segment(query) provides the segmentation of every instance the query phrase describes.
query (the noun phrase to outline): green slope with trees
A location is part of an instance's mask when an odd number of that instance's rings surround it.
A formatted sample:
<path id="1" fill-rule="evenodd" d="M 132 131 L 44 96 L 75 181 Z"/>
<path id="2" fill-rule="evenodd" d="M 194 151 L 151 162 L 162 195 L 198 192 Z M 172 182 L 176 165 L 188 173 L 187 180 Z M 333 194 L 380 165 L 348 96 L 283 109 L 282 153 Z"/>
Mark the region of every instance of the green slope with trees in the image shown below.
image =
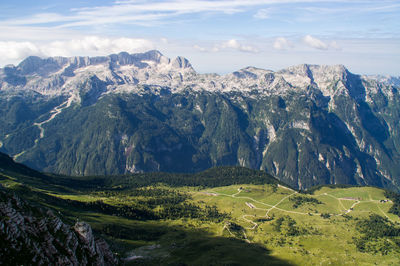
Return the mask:
<path id="1" fill-rule="evenodd" d="M 365 264 L 394 265 L 399 263 L 400 245 L 400 218 L 397 211 L 399 205 L 398 194 L 373 187 L 334 186 L 311 189 L 306 193 L 294 190 L 264 172 L 238 167 L 218 167 L 196 174 L 148 173 L 122 176 L 80 177 L 57 176 L 39 173 L 14 162 L 6 155 L 0 154 L 0 181 L 3 191 L 17 195 L 33 205 L 52 209 L 64 222 L 71 225 L 78 219 L 89 223 L 96 234 L 107 241 L 122 263 L 130 265 L 228 265 L 300 265 L 331 264 Z"/>
<path id="2" fill-rule="evenodd" d="M 48 123 L 43 124 L 44 136 L 40 138 L 40 129 L 33 124 L 49 118 L 49 110 L 60 104 L 62 97 L 50 101 L 42 96 L 31 97 L 16 95 L 0 97 L 0 104 L 7 107 L 0 118 L 0 133 L 1 151 L 11 154 L 19 161 L 41 171 L 71 175 L 111 175 L 135 172 L 198 172 L 215 166 L 228 165 L 238 165 L 250 168 L 265 170 L 291 186 L 302 189 L 321 184 L 336 184 L 369 185 L 397 189 L 400 170 L 399 162 L 398 105 L 399 99 L 396 93 L 392 99 L 373 99 L 373 107 L 348 96 L 338 95 L 333 99 L 334 107 L 327 105 L 327 99 L 310 88 L 311 97 L 304 94 L 302 90 L 283 96 L 265 96 L 261 94 L 245 95 L 238 93 L 214 93 L 188 90 L 172 94 L 167 89 L 158 95 L 150 93 L 141 95 L 131 94 L 107 94 L 93 102 L 82 96 L 82 102 L 64 109 Z M 90 86 L 100 86 L 94 81 L 88 81 Z"/>

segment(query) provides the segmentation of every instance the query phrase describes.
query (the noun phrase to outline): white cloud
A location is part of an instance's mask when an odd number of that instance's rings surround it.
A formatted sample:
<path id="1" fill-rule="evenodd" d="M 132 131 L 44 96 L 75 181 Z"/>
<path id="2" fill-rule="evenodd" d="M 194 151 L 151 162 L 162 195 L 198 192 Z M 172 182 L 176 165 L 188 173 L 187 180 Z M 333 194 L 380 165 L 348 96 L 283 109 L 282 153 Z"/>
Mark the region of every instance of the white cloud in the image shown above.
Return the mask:
<path id="1" fill-rule="evenodd" d="M 325 43 L 319 39 L 316 38 L 311 36 L 312 35 L 307 35 L 303 38 L 303 42 L 309 46 L 316 49 L 323 50 L 327 50 L 329 46 Z"/>
<path id="2" fill-rule="evenodd" d="M 330 49 L 337 50 L 341 50 L 341 48 L 336 41 L 332 41 L 329 43 L 324 42 L 321 40 L 310 35 L 306 35 L 303 39 L 303 42 L 307 45 L 313 48 L 321 50 L 326 50 Z"/>
<path id="3" fill-rule="evenodd" d="M 336 41 L 332 41 L 331 43 L 330 41 L 329 47 L 336 50 L 340 50 L 343 48 L 340 47 Z"/>
<path id="4" fill-rule="evenodd" d="M 253 4 L 247 0 L 232 1 L 220 0 L 215 1 L 185 0 L 168 0 L 164 1 L 117 1 L 110 5 L 91 7 L 76 8 L 69 10 L 67 14 L 45 13 L 34 14 L 28 17 L 16 18 L 4 21 L 5 25 L 11 26 L 22 25 L 44 25 L 48 23 L 53 23 L 59 27 L 65 28 L 81 26 L 92 26 L 109 24 L 130 23 L 138 24 L 149 23 L 159 21 L 167 21 L 171 18 L 187 14 L 210 13 L 219 13 L 232 14 L 242 12 L 249 6 L 260 5 L 263 1 L 256 0 Z"/>
<path id="5" fill-rule="evenodd" d="M 268 19 L 270 16 L 270 10 L 268 9 L 262 9 L 258 10 L 256 14 L 255 13 L 253 17 L 257 19 Z"/>
<path id="6" fill-rule="evenodd" d="M 167 38 L 163 37 L 161 38 L 160 39 L 161 43 L 166 44 L 170 43 L 169 42 Z"/>
<path id="7" fill-rule="evenodd" d="M 269 6 L 296 3 L 309 3 L 328 2 L 325 0 L 231 0 L 173 0 L 157 1 L 153 0 L 147 1 L 115 1 L 111 4 L 107 5 L 77 8 L 66 10 L 69 13 L 40 13 L 34 14 L 28 17 L 14 18 L 3 22 L 7 25 L 44 25 L 51 23 L 60 27 L 93 26 L 100 25 L 126 23 L 142 24 L 162 21 L 168 23 L 171 18 L 182 16 L 182 15 L 206 13 L 233 14 L 247 11 L 252 8 L 261 8 L 254 16 L 255 18 L 264 19 L 268 18 L 269 12 Z M 331 0 L 330 2 L 338 2 L 343 3 L 347 1 L 343 0 Z"/>
<path id="8" fill-rule="evenodd" d="M 211 50 L 204 47 L 202 47 L 198 45 L 194 45 L 193 47 L 194 49 L 199 51 L 202 52 L 207 52 Z"/>
<path id="9" fill-rule="evenodd" d="M 253 46 L 249 45 L 246 45 L 241 43 L 235 39 L 231 39 L 231 40 L 226 41 L 216 44 L 211 48 L 207 48 L 202 46 L 196 45 L 193 46 L 193 48 L 201 52 L 219 52 L 225 50 L 234 50 L 242 52 L 251 53 L 258 53 L 259 51 L 258 49 Z"/>
<path id="10" fill-rule="evenodd" d="M 279 50 L 287 50 L 294 47 L 293 43 L 286 39 L 287 38 L 281 37 L 277 37 L 273 44 L 273 48 Z"/>
<path id="11" fill-rule="evenodd" d="M 217 48 L 222 49 L 232 49 L 237 50 L 242 52 L 257 53 L 258 51 L 259 50 L 254 47 L 249 45 L 244 45 L 240 43 L 236 40 L 235 39 L 231 39 L 231 40 L 221 43 Z"/>
<path id="12" fill-rule="evenodd" d="M 54 13 L 40 13 L 36 14 L 33 14 L 32 16 L 24 18 L 10 20 L 5 24 L 14 25 L 36 25 L 49 23 L 58 22 L 65 22 L 71 20 L 77 19 L 71 16 L 65 16 L 60 14 Z"/>
<path id="13" fill-rule="evenodd" d="M 47 56 L 65 56 L 88 55 L 104 55 L 124 51 L 129 53 L 142 52 L 152 49 L 154 49 L 154 44 L 150 40 L 130 38 L 103 38 L 95 36 L 90 36 L 80 39 L 75 39 L 68 41 L 57 41 L 46 43 L 20 42 L 10 42 L 0 41 L 0 56 L 3 61 L 11 61 L 20 60 L 31 55 L 35 55 L 44 57 Z"/>
<path id="14" fill-rule="evenodd" d="M 40 55 L 40 50 L 37 45 L 34 44 L 30 42 L 26 42 L 4 41 L 0 41 L 0 57 L 4 60 L 18 60 L 31 55 Z"/>
<path id="15" fill-rule="evenodd" d="M 153 43 L 150 41 L 145 39 L 123 38 L 112 39 L 108 38 L 103 38 L 95 36 L 91 36 L 81 39 L 77 39 L 69 41 L 58 41 L 50 43 L 47 47 L 43 49 L 48 55 L 53 56 L 61 55 L 70 56 L 79 53 L 97 53 L 102 54 L 117 53 L 123 51 L 131 53 L 136 52 L 142 52 L 153 48 Z"/>
<path id="16" fill-rule="evenodd" d="M 88 34 L 80 33 L 75 31 L 64 29 L 57 29 L 49 27 L 15 26 L 7 26 L 1 25 L 0 21 L 0 30 L 1 34 L 0 37 L 0 41 L 15 41 L 19 42 L 30 41 L 41 42 L 45 41 L 62 40 L 69 40 L 73 39 L 82 38 Z"/>

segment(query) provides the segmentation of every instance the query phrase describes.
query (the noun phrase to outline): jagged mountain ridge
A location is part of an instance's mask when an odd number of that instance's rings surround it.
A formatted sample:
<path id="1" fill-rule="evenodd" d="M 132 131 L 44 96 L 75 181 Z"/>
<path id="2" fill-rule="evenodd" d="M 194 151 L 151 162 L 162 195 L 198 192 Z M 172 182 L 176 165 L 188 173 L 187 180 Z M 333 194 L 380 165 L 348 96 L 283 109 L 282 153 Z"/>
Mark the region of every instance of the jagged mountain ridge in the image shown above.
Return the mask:
<path id="1" fill-rule="evenodd" d="M 126 53 L 101 57 L 47 58 L 30 57 L 15 67 L 10 66 L 0 70 L 2 114 L 0 138 L 1 150 L 12 155 L 18 160 L 40 170 L 77 175 L 100 174 L 113 174 L 142 171 L 175 171 L 182 172 L 203 170 L 215 165 L 239 165 L 266 170 L 294 187 L 303 188 L 318 184 L 333 183 L 367 184 L 385 187 L 398 187 L 400 174 L 399 157 L 399 92 L 395 86 L 351 73 L 343 66 L 298 65 L 276 72 L 250 67 L 225 75 L 196 73 L 188 60 L 181 57 L 171 61 L 156 50 L 147 53 L 130 55 Z"/>
<path id="2" fill-rule="evenodd" d="M 0 184 L 0 213 L 2 218 L 0 222 L 0 235 L 2 239 L 0 246 L 0 262 L 5 265 L 21 265 L 25 264 L 46 265 L 116 265 L 118 262 L 108 245 L 103 239 L 97 238 L 93 235 L 91 226 L 84 222 L 77 222 L 73 227 L 66 224 L 50 210 L 35 206 L 21 199 L 16 195 L 6 190 Z"/>
<path id="3" fill-rule="evenodd" d="M 398 87 L 400 86 L 400 76 L 394 77 L 396 76 L 384 75 L 367 75 L 366 78 L 375 80 L 379 82 Z"/>
<path id="4" fill-rule="evenodd" d="M 186 73 L 194 74 L 194 71 L 187 59 L 181 57 L 171 60 L 157 51 L 151 51 L 141 54 L 130 54 L 123 52 L 117 55 L 112 55 L 101 57 L 74 57 L 70 58 L 58 57 L 44 59 L 34 56 L 29 57 L 23 61 L 16 67 L 12 66 L 8 66 L 0 71 L 0 76 L 2 80 L 1 88 L 4 90 L 11 89 L 30 89 L 46 95 L 56 95 L 76 92 L 85 80 L 93 76 L 97 77 L 104 82 L 109 90 L 115 90 L 114 86 L 120 86 L 126 84 L 132 86 L 142 83 L 150 79 L 150 83 L 161 83 L 167 80 L 171 81 L 178 80 Z"/>
<path id="5" fill-rule="evenodd" d="M 286 93 L 289 89 L 281 87 L 289 86 L 300 89 L 309 86 L 317 86 L 325 96 L 332 96 L 335 92 L 329 90 L 328 86 L 333 81 L 344 80 L 349 72 L 343 65 L 326 66 L 310 65 L 305 64 L 291 67 L 277 72 L 251 67 L 245 68 L 227 75 L 209 74 L 198 74 L 193 68 L 187 59 L 180 57 L 172 60 L 164 56 L 158 51 L 153 50 L 142 54 L 129 54 L 124 52 L 102 57 L 57 57 L 44 59 L 33 56 L 29 57 L 16 66 L 8 66 L 0 70 L 1 90 L 29 89 L 47 95 L 58 95 L 79 90 L 84 80 L 95 76 L 105 83 L 107 89 L 103 92 L 127 92 L 138 93 L 143 86 L 150 86 L 167 87 L 175 93 L 189 87 L 194 90 L 218 92 L 243 91 L 249 92 L 256 89 L 266 94 Z M 384 82 L 388 83 L 389 79 Z"/>

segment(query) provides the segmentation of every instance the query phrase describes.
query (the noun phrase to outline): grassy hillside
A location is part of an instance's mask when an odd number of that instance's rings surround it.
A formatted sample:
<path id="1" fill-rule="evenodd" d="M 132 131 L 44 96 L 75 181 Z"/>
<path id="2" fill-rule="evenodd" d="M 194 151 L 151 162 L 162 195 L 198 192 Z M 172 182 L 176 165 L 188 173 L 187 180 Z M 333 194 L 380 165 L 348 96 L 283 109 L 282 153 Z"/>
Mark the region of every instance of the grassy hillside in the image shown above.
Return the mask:
<path id="1" fill-rule="evenodd" d="M 248 242 L 255 243 L 261 243 L 273 251 L 273 255 L 301 265 L 315 265 L 320 263 L 327 264 L 331 263 L 340 265 L 356 263 L 361 264 L 381 264 L 399 263 L 400 240 L 399 217 L 388 212 L 393 203 L 386 198 L 383 190 L 369 187 L 333 188 L 322 187 L 311 195 L 303 195 L 286 187 L 279 187 L 275 190 L 272 186 L 241 185 L 237 186 L 222 187 L 196 192 L 194 198 L 197 202 L 205 202 L 209 204 L 216 204 L 221 210 L 231 214 L 242 233 L 241 238 Z M 372 237 L 365 232 L 376 224 L 394 231 L 393 233 L 384 233 Z M 231 232 L 225 227 L 229 231 L 225 235 L 237 235 Z"/>
<path id="2" fill-rule="evenodd" d="M 395 265 L 400 264 L 400 219 L 393 212 L 397 194 L 388 193 L 381 189 L 370 187 L 320 187 L 307 194 L 290 189 L 264 173 L 243 168 L 217 168 L 195 175 L 153 174 L 114 177 L 110 178 L 80 178 L 58 177 L 39 174 L 35 178 L 8 163 L 8 168 L 1 166 L 0 183 L 7 189 L 34 203 L 55 209 L 64 221 L 72 223 L 79 219 L 90 223 L 96 233 L 105 238 L 124 263 L 134 265 L 310 265 L 322 264 Z M 245 176 L 254 184 L 245 184 Z"/>

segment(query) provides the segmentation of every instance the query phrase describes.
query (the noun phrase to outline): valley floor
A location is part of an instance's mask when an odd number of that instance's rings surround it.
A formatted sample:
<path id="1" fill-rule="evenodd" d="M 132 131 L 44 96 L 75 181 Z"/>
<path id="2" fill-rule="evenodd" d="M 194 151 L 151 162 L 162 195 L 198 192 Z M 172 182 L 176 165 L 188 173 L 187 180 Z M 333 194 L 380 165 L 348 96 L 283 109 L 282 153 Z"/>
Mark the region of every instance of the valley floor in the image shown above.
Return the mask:
<path id="1" fill-rule="evenodd" d="M 388 212 L 393 203 L 385 197 L 382 190 L 368 187 L 340 188 L 333 189 L 325 187 L 317 191 L 312 195 L 303 195 L 290 189 L 280 186 L 275 192 L 268 186 L 240 185 L 216 188 L 194 193 L 195 200 L 209 204 L 215 204 L 224 211 L 231 213 L 242 230 L 241 238 L 250 243 L 262 243 L 278 257 L 300 265 L 334 264 L 339 265 L 347 264 L 372 265 L 395 265 L 400 262 L 398 258 L 399 246 L 395 247 L 396 251 L 392 254 L 383 255 L 378 252 L 366 253 L 358 251 L 355 242 L 359 234 L 355 228 L 361 219 L 369 217 L 372 213 L 386 218 L 391 222 L 399 225 L 399 217 Z M 276 232 L 276 220 L 283 218 L 292 221 L 293 232 Z M 319 200 L 318 204 L 305 203 L 295 208 L 293 198 L 300 197 L 305 197 Z M 222 228 L 222 232 L 226 230 L 228 235 L 236 237 L 225 223 Z"/>
<path id="2" fill-rule="evenodd" d="M 95 233 L 106 239 L 121 260 L 128 265 L 226 265 L 230 264 L 245 265 L 400 265 L 400 218 L 389 212 L 394 203 L 386 197 L 384 190 L 371 187 L 357 187 L 339 188 L 323 187 L 309 194 L 300 193 L 284 186 L 275 184 L 255 185 L 248 184 L 213 187 L 168 186 L 161 184 L 149 186 L 132 186 L 127 182 L 106 187 L 72 188 L 56 185 L 26 187 L 13 177 L 0 173 L 0 182 L 6 188 L 22 195 L 28 200 L 34 201 L 56 210 L 64 220 L 74 222 L 78 219 L 88 222 L 92 226 Z"/>

